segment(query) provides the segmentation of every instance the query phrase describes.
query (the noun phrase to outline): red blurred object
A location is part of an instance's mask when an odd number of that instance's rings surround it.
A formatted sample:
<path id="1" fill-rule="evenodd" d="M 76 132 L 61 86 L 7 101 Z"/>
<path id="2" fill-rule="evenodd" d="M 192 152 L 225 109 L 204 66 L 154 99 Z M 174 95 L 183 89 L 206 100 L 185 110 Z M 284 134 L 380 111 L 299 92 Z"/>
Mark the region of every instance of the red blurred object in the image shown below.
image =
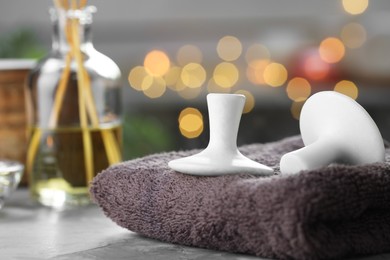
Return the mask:
<path id="1" fill-rule="evenodd" d="M 297 53 L 293 58 L 289 69 L 291 77 L 301 77 L 305 78 L 313 83 L 321 83 L 334 82 L 340 79 L 342 72 L 338 64 L 330 64 L 322 60 L 316 47 L 311 47 L 309 48 Z"/>

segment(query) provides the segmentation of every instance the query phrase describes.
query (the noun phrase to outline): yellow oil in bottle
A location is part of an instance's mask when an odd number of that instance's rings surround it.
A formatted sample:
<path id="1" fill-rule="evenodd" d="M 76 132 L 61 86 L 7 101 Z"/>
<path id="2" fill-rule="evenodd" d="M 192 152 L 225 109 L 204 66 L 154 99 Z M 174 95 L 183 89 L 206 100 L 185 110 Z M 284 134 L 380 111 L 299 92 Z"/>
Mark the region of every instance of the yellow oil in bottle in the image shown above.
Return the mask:
<path id="1" fill-rule="evenodd" d="M 39 131 L 39 145 L 32 161 L 31 169 L 29 173 L 30 179 L 30 189 L 33 197 L 42 204 L 50 207 L 59 208 L 66 206 L 90 204 L 90 200 L 88 188 L 88 179 L 85 164 L 86 159 L 92 161 L 94 176 L 101 171 L 109 166 L 109 153 L 113 151 L 106 148 L 103 135 L 104 131 L 111 132 L 114 138 L 115 145 L 120 153 L 121 135 L 121 124 L 116 124 L 101 128 L 92 128 L 88 129 L 91 137 L 92 158 L 85 158 L 83 143 L 83 136 L 81 128 L 58 128 L 52 129 L 32 128 L 30 131 L 31 137 Z"/>

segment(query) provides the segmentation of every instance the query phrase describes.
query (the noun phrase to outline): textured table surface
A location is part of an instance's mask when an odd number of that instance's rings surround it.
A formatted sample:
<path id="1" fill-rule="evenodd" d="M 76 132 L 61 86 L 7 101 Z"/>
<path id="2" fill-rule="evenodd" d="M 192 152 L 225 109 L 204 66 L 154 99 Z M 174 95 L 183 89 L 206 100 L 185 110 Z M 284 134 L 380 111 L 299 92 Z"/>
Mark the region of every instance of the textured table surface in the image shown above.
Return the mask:
<path id="1" fill-rule="evenodd" d="M 101 210 L 93 205 L 87 207 L 57 211 L 42 207 L 32 202 L 26 190 L 20 188 L 7 201 L 5 207 L 0 213 L 0 253 L 1 259 L 73 259 L 130 259 L 134 260 L 141 259 L 169 259 L 174 260 L 179 259 L 183 260 L 190 259 L 216 259 L 239 260 L 261 259 L 255 257 L 189 247 L 164 243 L 154 240 L 145 238 L 120 227 L 104 216 Z M 361 258 L 367 260 L 390 259 L 390 254 Z"/>

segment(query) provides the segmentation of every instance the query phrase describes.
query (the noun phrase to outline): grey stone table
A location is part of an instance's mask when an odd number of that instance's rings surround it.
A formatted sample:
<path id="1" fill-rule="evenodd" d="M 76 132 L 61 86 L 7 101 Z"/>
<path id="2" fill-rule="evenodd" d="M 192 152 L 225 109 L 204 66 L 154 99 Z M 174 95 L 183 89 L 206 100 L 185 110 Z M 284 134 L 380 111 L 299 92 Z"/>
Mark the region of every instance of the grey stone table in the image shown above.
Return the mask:
<path id="1" fill-rule="evenodd" d="M 188 259 L 233 260 L 247 260 L 262 259 L 255 257 L 183 246 L 165 243 L 143 237 L 119 227 L 103 215 L 102 211 L 96 206 L 92 205 L 87 207 L 57 211 L 39 206 L 30 200 L 27 190 L 19 189 L 8 199 L 4 209 L 0 211 L 0 259 L 56 259 L 60 260 L 95 259 L 129 259 L 133 260 L 142 259 L 157 259 L 184 260 Z M 390 259 L 390 254 L 363 258 L 359 260 L 369 260 Z"/>

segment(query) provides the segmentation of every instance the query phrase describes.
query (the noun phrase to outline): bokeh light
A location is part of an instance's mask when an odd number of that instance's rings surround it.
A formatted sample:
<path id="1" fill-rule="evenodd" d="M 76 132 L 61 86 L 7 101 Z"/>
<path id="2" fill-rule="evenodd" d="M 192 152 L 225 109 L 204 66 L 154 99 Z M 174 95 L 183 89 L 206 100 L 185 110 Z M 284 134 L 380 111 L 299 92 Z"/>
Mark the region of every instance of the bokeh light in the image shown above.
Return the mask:
<path id="1" fill-rule="evenodd" d="M 172 66 L 164 76 L 165 77 L 163 77 L 165 81 L 167 86 L 171 88 L 173 86 L 175 86 L 178 81 L 179 79 L 180 81 L 181 69 L 181 68 L 177 66 Z"/>
<path id="2" fill-rule="evenodd" d="M 297 102 L 306 100 L 310 95 L 311 93 L 311 86 L 309 82 L 304 78 L 299 77 L 295 77 L 288 82 L 286 89 L 287 94 L 290 99 Z"/>
<path id="3" fill-rule="evenodd" d="M 358 96 L 358 87 L 351 81 L 346 80 L 342 80 L 335 85 L 334 90 L 335 91 L 341 93 L 350 97 L 356 100 Z"/>
<path id="4" fill-rule="evenodd" d="M 319 48 L 319 54 L 322 60 L 323 60 L 328 63 L 336 63 L 338 62 L 344 57 L 345 53 L 345 49 L 344 45 L 340 39 L 333 37 L 328 37 L 321 42 Z"/>
<path id="5" fill-rule="evenodd" d="M 183 98 L 189 100 L 194 99 L 198 97 L 202 91 L 202 88 L 190 88 L 185 86 L 185 87 L 178 90 L 177 89 L 177 94 Z M 178 87 L 180 87 L 179 85 Z"/>
<path id="6" fill-rule="evenodd" d="M 261 60 L 254 60 L 249 63 L 247 69 L 246 74 L 249 81 L 255 85 L 264 85 L 266 84 L 264 78 L 264 71 L 267 66 L 270 62 L 268 59 L 265 59 Z"/>
<path id="7" fill-rule="evenodd" d="M 260 44 L 252 44 L 247 50 L 245 56 L 246 63 L 249 64 L 254 61 L 259 60 L 269 60 L 271 56 L 269 51 L 264 45 Z"/>
<path id="8" fill-rule="evenodd" d="M 232 88 L 228 88 L 222 87 L 217 84 L 216 83 L 212 77 L 211 80 L 210 78 L 207 85 L 207 89 L 208 93 L 230 93 L 231 89 Z"/>
<path id="9" fill-rule="evenodd" d="M 367 9 L 369 4 L 369 0 L 342 0 L 342 4 L 345 11 L 350 14 L 354 15 L 361 14 Z"/>
<path id="10" fill-rule="evenodd" d="M 239 72 L 237 68 L 234 64 L 227 62 L 222 62 L 215 67 L 213 74 L 213 78 L 216 84 L 224 88 L 230 88 L 234 86 L 237 82 L 239 78 Z"/>
<path id="11" fill-rule="evenodd" d="M 148 88 L 149 88 L 153 81 L 153 77 L 149 75 L 143 66 L 137 66 L 133 68 L 132 69 L 128 76 L 128 80 L 131 87 L 136 90 L 138 91 L 142 91 Z"/>
<path id="12" fill-rule="evenodd" d="M 264 80 L 266 84 L 271 86 L 273 87 L 277 87 L 281 86 L 286 82 L 288 75 L 288 73 L 286 69 L 283 64 L 272 62 L 265 67 L 264 72 Z"/>
<path id="13" fill-rule="evenodd" d="M 179 121 L 179 128 L 182 135 L 188 138 L 195 138 L 199 136 L 203 131 L 204 126 L 203 121 L 203 117 L 199 110 L 194 108 L 188 107 L 181 111 L 178 121 Z"/>
<path id="14" fill-rule="evenodd" d="M 253 95 L 249 91 L 243 90 L 239 90 L 234 93 L 236 94 L 241 94 L 245 96 L 246 98 L 245 104 L 243 110 L 243 114 L 248 113 L 253 110 L 253 109 L 255 105 L 255 99 Z"/>
<path id="15" fill-rule="evenodd" d="M 352 49 L 361 47 L 365 42 L 367 38 L 367 34 L 365 29 L 361 24 L 352 22 L 348 24 L 343 27 L 341 32 L 340 37 L 343 42 L 348 48 L 352 48 Z"/>
<path id="16" fill-rule="evenodd" d="M 166 83 L 163 78 L 159 77 L 154 77 L 149 87 L 148 88 L 143 90 L 143 93 L 148 97 L 153 99 L 161 97 L 165 92 L 166 90 Z"/>
<path id="17" fill-rule="evenodd" d="M 183 82 L 181 79 L 182 78 L 179 78 L 176 83 L 176 84 L 172 86 L 167 86 L 173 90 L 178 92 L 188 88 Z"/>
<path id="18" fill-rule="evenodd" d="M 242 52 L 242 46 L 241 41 L 237 38 L 233 36 L 226 36 L 222 38 L 218 42 L 217 46 L 217 50 L 218 56 L 222 59 L 226 61 L 232 61 L 237 60 L 240 56 Z"/>
<path id="19" fill-rule="evenodd" d="M 181 73 L 181 79 L 185 86 L 189 87 L 190 88 L 197 88 L 201 87 L 204 83 L 206 79 L 206 72 L 202 65 L 197 63 L 189 63 L 183 67 Z"/>
<path id="20" fill-rule="evenodd" d="M 302 101 L 296 102 L 294 101 L 291 106 L 290 110 L 291 114 L 292 115 L 294 119 L 299 120 L 300 118 L 301 111 L 303 106 L 305 102 L 306 101 Z"/>
<path id="21" fill-rule="evenodd" d="M 145 57 L 144 62 L 144 66 L 146 70 L 150 75 L 158 77 L 164 76 L 165 73 L 167 73 L 170 67 L 170 60 L 166 53 L 162 51 L 158 50 L 151 50 Z"/>
<path id="22" fill-rule="evenodd" d="M 184 66 L 189 63 L 198 63 L 198 64 L 202 63 L 203 57 L 202 51 L 197 46 L 193 45 L 183 45 L 177 52 L 176 57 L 177 61 L 180 66 Z"/>

